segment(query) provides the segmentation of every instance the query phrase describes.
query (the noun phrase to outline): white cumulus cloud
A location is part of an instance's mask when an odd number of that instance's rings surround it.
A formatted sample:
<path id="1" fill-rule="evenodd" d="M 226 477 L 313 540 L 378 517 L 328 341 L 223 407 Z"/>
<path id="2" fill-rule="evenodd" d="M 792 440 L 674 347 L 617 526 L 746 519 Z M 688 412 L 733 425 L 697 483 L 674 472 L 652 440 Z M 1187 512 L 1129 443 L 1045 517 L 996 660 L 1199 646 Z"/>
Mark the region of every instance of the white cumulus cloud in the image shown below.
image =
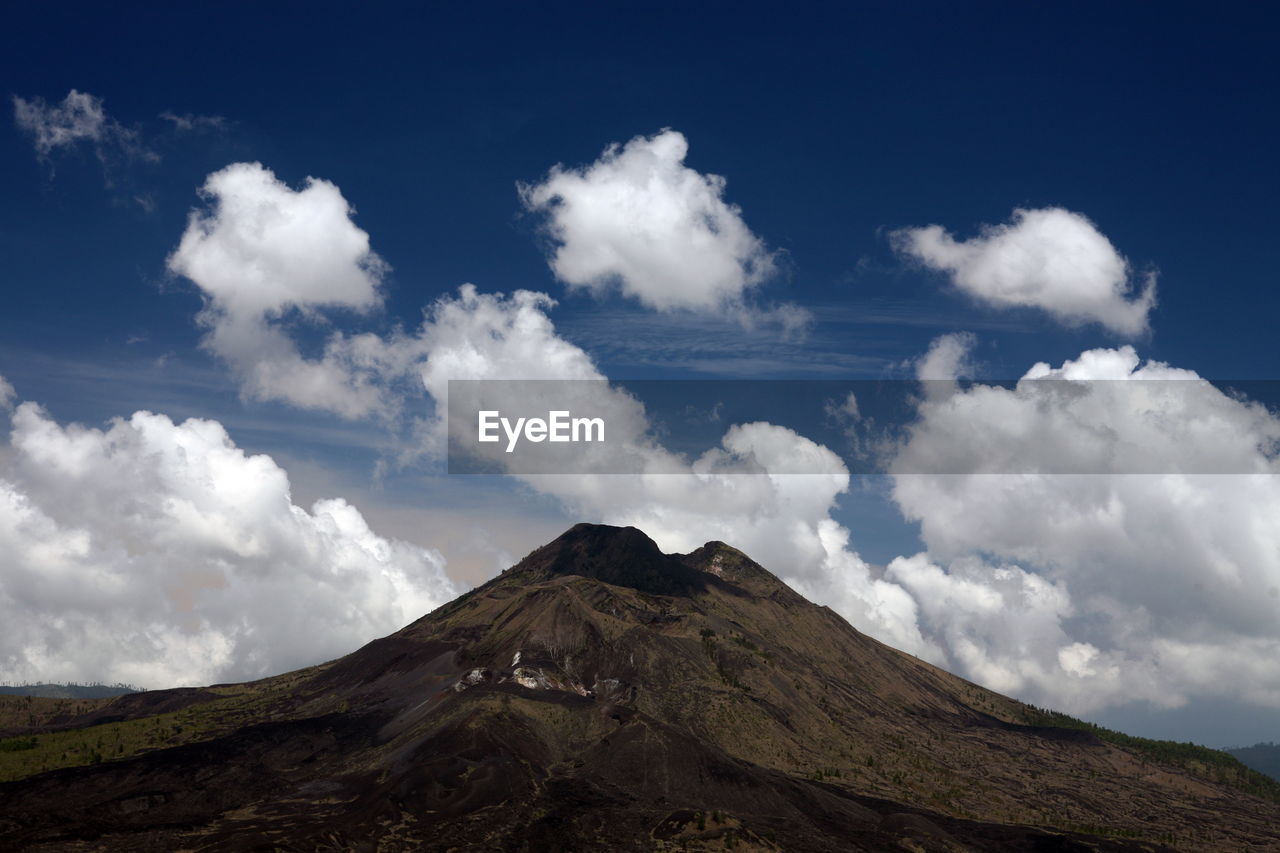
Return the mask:
<path id="1" fill-rule="evenodd" d="M 970 375 L 974 369 L 969 355 L 976 344 L 976 337 L 967 331 L 940 335 L 932 341 L 924 356 L 915 362 L 916 375 L 918 379 L 927 383 L 934 382 L 948 382 Z"/>
<path id="2" fill-rule="evenodd" d="M 345 334 L 328 326 L 342 315 L 367 315 L 383 306 L 382 281 L 389 267 L 371 248 L 369 235 L 354 223 L 352 207 L 333 183 L 310 177 L 300 189 L 293 189 L 259 163 L 236 163 L 210 175 L 201 189 L 206 205 L 192 212 L 179 244 L 168 258 L 169 270 L 194 282 L 207 300 L 198 321 L 208 330 L 202 345 L 231 366 L 247 399 L 280 401 L 345 417 L 397 419 L 411 394 L 410 380 L 426 381 L 431 398 L 444 401 L 447 377 L 455 359 L 464 368 L 475 342 L 450 339 L 451 317 L 463 305 L 477 317 L 504 317 L 505 305 L 515 307 L 521 335 L 505 337 L 496 326 L 484 330 L 512 343 L 504 366 L 543 365 L 543 373 L 560 371 L 567 344 L 557 345 L 555 335 L 535 336 L 541 311 L 553 304 L 547 295 L 518 290 L 507 303 L 465 288 L 459 301 L 445 300 L 430 309 L 440 315 L 411 332 Z M 656 171 L 654 193 L 674 193 L 668 204 L 673 221 L 661 225 L 657 202 L 640 205 L 658 219 L 635 226 L 654 231 L 628 254 L 637 269 L 651 265 L 651 276 L 638 279 L 645 288 L 672 271 L 694 278 L 676 282 L 672 292 L 693 300 L 683 307 L 718 307 L 748 328 L 762 324 L 779 326 L 786 336 L 804 330 L 809 314 L 789 303 L 765 308 L 743 302 L 741 293 L 771 270 L 772 259 L 730 206 L 719 199 L 720 180 L 680 167 L 682 136 L 668 133 L 612 152 L 584 175 L 626 167 L 646 149 Z M 568 203 L 541 194 L 578 174 L 556 170 L 546 184 L 524 191 L 559 216 Z M 301 342 L 320 331 L 323 341 L 313 353 L 305 352 Z"/>
<path id="3" fill-rule="evenodd" d="M 725 181 L 721 176 L 702 174 L 684 164 L 689 144 L 680 132 L 665 130 L 651 137 L 636 137 L 624 145 L 610 145 L 596 162 L 583 168 L 555 167 L 540 184 L 520 187 L 527 208 L 547 216 L 547 231 L 555 246 L 550 262 L 556 276 L 570 286 L 602 294 L 613 288 L 655 310 L 714 310 L 742 306 L 745 293 L 775 272 L 775 261 L 763 242 L 746 225 L 738 208 L 724 200 Z"/>
<path id="4" fill-rule="evenodd" d="M 927 619 L 926 634 L 942 642 L 954 666 L 1030 698 L 1081 710 L 1137 699 L 1175 706 L 1197 697 L 1237 696 L 1280 708 L 1280 527 L 1280 478 L 1276 478 L 1280 419 L 1260 405 L 1223 392 L 1193 372 L 1139 359 L 1132 347 L 1090 350 L 1058 367 L 1036 364 L 1014 388 L 983 386 L 921 400 L 919 416 L 895 458 L 894 498 L 907 518 L 918 522 L 929 554 L 893 563 L 887 576 L 911 590 Z M 998 611 L 1015 633 L 982 626 L 983 613 Z"/>
<path id="5" fill-rule="evenodd" d="M 352 209 L 335 184 L 309 177 L 302 190 L 291 189 L 260 163 L 236 163 L 208 176 L 200 192 L 211 204 L 211 210 L 192 212 L 187 228 L 169 261 L 172 269 L 194 280 L 220 310 L 237 315 L 277 317 L 293 307 L 304 311 L 322 307 L 345 307 L 363 312 L 379 303 L 377 288 L 386 264 L 371 250 L 368 234 L 351 222 Z"/>
<path id="6" fill-rule="evenodd" d="M 1155 275 L 1149 275 L 1139 287 L 1128 262 L 1085 216 L 1060 208 L 1015 209 L 1011 223 L 983 227 L 980 235 L 960 242 L 939 225 L 898 230 L 892 236 L 897 250 L 935 270 L 947 272 L 958 289 L 981 302 L 996 307 L 1031 307 L 1041 309 L 1062 323 L 1073 326 L 1096 322 L 1118 335 L 1133 337 L 1148 331 L 1148 316 L 1156 301 Z"/>
<path id="7" fill-rule="evenodd" d="M 0 670 L 12 679 L 123 681 L 153 687 L 256 678 L 340 655 L 400 627 L 457 595 L 437 552 L 375 534 L 356 508 L 341 499 L 319 500 L 308 509 L 293 504 L 287 475 L 269 456 L 244 454 L 216 421 L 192 419 L 177 425 L 164 416 L 141 411 L 101 429 L 56 423 L 34 403 L 22 403 L 15 412 L 8 450 L 0 460 Z"/>
<path id="8" fill-rule="evenodd" d="M 305 358 L 287 325 L 288 321 L 320 323 L 326 309 L 365 313 L 381 306 L 380 282 L 389 267 L 371 248 L 368 234 L 352 222 L 353 210 L 334 183 L 309 177 L 303 189 L 292 189 L 259 163 L 235 163 L 209 176 L 201 191 L 209 206 L 192 212 L 180 243 L 168 260 L 169 269 L 194 281 L 208 301 L 199 318 L 208 331 L 203 345 L 226 361 L 239 376 L 244 394 L 253 399 L 279 399 L 301 407 L 331 411 L 349 418 L 388 414 L 396 405 L 384 387 L 389 378 L 403 373 L 409 353 L 375 336 L 331 334 L 319 358 Z"/>
<path id="9" fill-rule="evenodd" d="M 1010 564 L 991 564 L 975 557 L 960 558 L 944 568 L 922 554 L 894 559 L 887 568 L 886 577 L 903 587 L 919 605 L 922 630 L 944 650 L 948 667 L 994 690 L 1076 712 L 1089 712 L 1108 702 L 1137 699 L 1169 704 L 1154 673 L 1117 651 L 1105 654 L 1091 644 L 1072 639 L 1065 624 L 1078 613 L 1066 585 Z"/>

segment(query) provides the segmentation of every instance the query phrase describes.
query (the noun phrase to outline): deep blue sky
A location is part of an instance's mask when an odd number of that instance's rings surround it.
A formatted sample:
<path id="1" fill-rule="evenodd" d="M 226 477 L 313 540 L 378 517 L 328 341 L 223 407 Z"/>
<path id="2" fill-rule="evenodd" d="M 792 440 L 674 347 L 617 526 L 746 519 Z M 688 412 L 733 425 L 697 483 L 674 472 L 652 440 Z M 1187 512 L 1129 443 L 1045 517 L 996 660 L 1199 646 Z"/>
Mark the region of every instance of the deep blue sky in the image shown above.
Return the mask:
<path id="1" fill-rule="evenodd" d="M 922 276 L 904 274 L 882 238 L 882 229 L 937 222 L 963 233 L 984 222 L 1002 222 L 1014 206 L 1059 205 L 1086 213 L 1135 265 L 1161 270 L 1161 303 L 1145 353 L 1217 376 L 1273 376 L 1276 356 L 1268 333 L 1277 298 L 1270 284 L 1277 113 L 1273 14 L 1232 6 L 1209 17 L 1188 7 L 1114 4 L 900 4 L 772 8 L 707 3 L 606 10 L 548 4 L 497 4 L 472 12 L 380 4 L 146 4 L 128 11 L 49 2 L 6 11 L 1 45 L 6 93 L 57 99 L 73 86 L 97 94 L 119 121 L 160 131 L 159 111 L 226 116 L 234 127 L 199 143 L 173 143 L 161 167 L 135 163 L 106 194 L 92 164 L 59 161 L 52 181 L 14 130 L 2 137 L 4 199 L 0 220 L 7 279 L 40 285 L 20 311 L 4 311 L 0 333 L 7 348 L 56 342 L 64 355 L 109 346 L 124 327 L 149 336 L 156 347 L 190 343 L 193 294 L 184 288 L 157 298 L 164 260 L 204 174 L 234 159 L 259 159 L 292 183 L 310 174 L 334 180 L 358 209 L 358 221 L 394 268 L 389 315 L 411 320 L 425 300 L 466 280 L 490 288 L 553 288 L 528 220 L 519 217 L 513 182 L 538 179 L 552 163 L 589 163 L 607 143 L 673 126 L 691 140 L 690 166 L 728 177 L 729 194 L 758 235 L 789 254 L 789 296 L 807 304 L 907 301 L 949 316 L 959 329 L 976 312 Z M 1034 335 L 1007 334 L 987 357 L 995 374 L 1019 375 L 1029 360 L 1074 354 L 1091 336 L 1063 332 L 1041 317 L 1027 316 Z M 136 191 L 155 195 L 153 215 L 120 200 Z M 846 335 L 852 349 L 869 330 L 855 326 Z M 1208 329 L 1232 329 L 1230 347 Z M 919 342 L 894 330 L 908 352 Z"/>
<path id="2" fill-rule="evenodd" d="M 357 221 L 392 268 L 387 313 L 370 324 L 416 323 L 424 303 L 468 280 L 487 290 L 544 289 L 562 299 L 555 322 L 616 377 L 685 376 L 683 347 L 703 333 L 664 331 L 670 347 L 656 358 L 617 346 L 655 325 L 652 316 L 629 305 L 564 294 L 547 269 L 534 222 L 520 212 L 515 183 L 539 179 L 553 163 L 590 163 L 606 144 L 673 126 L 690 139 L 689 166 L 728 177 L 728 196 L 767 244 L 784 252 L 785 275 L 765 292 L 813 308 L 819 321 L 808 344 L 764 375 L 878 377 L 943 331 L 966 328 L 983 334 L 978 356 L 990 377 L 1016 377 L 1037 360 L 1057 361 L 1118 340 L 1096 326 L 1067 331 L 1039 313 L 987 311 L 939 287 L 940 277 L 907 269 L 888 247 L 887 229 L 937 222 L 966 237 L 981 223 L 1003 222 L 1014 207 L 1062 206 L 1089 216 L 1136 268 L 1160 271 L 1160 303 L 1140 352 L 1214 377 L 1270 378 L 1280 369 L 1271 331 L 1278 298 L 1272 280 L 1277 121 L 1276 15 L 1238 5 L 1209 16 L 1191 6 L 1124 4 L 894 4 L 767 6 L 704 4 L 617 8 L 496 3 L 479 11 L 405 4 L 144 4 L 124 12 L 83 3 L 9 7 L 0 30 L 5 94 L 59 100 L 71 87 L 94 93 L 117 121 L 137 128 L 164 160 L 114 164 L 110 188 L 87 150 L 42 166 L 15 127 L 0 135 L 0 244 L 10 305 L 0 313 L 0 372 L 62 417 L 97 421 L 144 404 L 176 413 L 243 414 L 233 383 L 196 349 L 198 297 L 189 283 L 170 279 L 163 269 L 205 174 L 236 160 L 260 160 L 292 185 L 311 175 L 334 181 L 358 211 Z M 163 111 L 226 117 L 227 130 L 175 138 L 156 115 Z M 897 536 L 880 546 L 874 536 L 862 546 L 882 560 L 899 551 Z M 168 371 L 149 371 L 159 385 L 140 379 L 140 366 L 168 353 Z M 191 368 L 195 387 L 175 387 L 175 363 Z M 777 357 L 778 346 L 760 341 L 761 357 Z M 137 194 L 153 199 L 150 213 L 130 200 Z"/>
<path id="3" fill-rule="evenodd" d="M 976 306 L 894 256 L 884 235 L 890 228 L 937 223 L 965 236 L 1021 207 L 1061 206 L 1088 215 L 1138 270 L 1158 269 L 1160 302 L 1139 352 L 1213 377 L 1272 378 L 1280 374 L 1273 326 L 1280 299 L 1274 285 L 1280 62 L 1275 46 L 1280 13 L 1263 5 L 1117 4 L 519 4 L 145 3 L 129 7 L 50 2 L 9 5 L 0 15 L 0 87 L 5 95 L 59 101 L 72 87 L 101 97 L 112 118 L 139 131 L 161 162 L 116 162 L 105 171 L 87 150 L 42 164 L 10 120 L 0 135 L 0 370 L 24 398 L 44 401 L 58 418 L 96 422 L 141 407 L 221 418 L 243 446 L 299 457 L 353 482 L 364 476 L 373 451 L 344 449 L 353 429 L 333 419 L 332 444 L 288 432 L 303 419 L 280 405 L 240 403 L 234 381 L 198 348 L 196 288 L 164 273 L 205 175 L 233 161 L 260 160 L 293 186 L 312 175 L 337 183 L 391 267 L 386 313 L 366 322 L 374 328 L 417 323 L 423 304 L 467 281 L 487 290 L 544 289 L 562 300 L 553 317 L 562 333 L 591 351 L 613 378 L 732 375 L 734 352 L 700 373 L 682 368 L 683 348 L 707 332 L 672 323 L 644 353 L 624 343 L 653 332 L 654 316 L 628 303 L 566 295 L 547 268 L 535 221 L 521 213 L 515 182 L 539 180 L 554 163 L 590 163 L 606 145 L 671 126 L 689 138 L 688 166 L 727 177 L 727 196 L 767 245 L 783 251 L 784 275 L 764 292 L 811 308 L 819 320 L 804 347 L 758 342 L 759 376 L 881 377 L 947 330 L 978 330 L 985 375 L 1015 378 L 1035 361 L 1061 362 L 1087 348 L 1121 342 L 1096 326 L 1068 331 L 1037 312 L 996 313 Z M 865 556 L 883 561 L 914 546 L 914 533 L 882 499 L 855 490 L 843 512 Z M 163 111 L 225 117 L 225 128 L 178 136 L 157 116 Z"/>

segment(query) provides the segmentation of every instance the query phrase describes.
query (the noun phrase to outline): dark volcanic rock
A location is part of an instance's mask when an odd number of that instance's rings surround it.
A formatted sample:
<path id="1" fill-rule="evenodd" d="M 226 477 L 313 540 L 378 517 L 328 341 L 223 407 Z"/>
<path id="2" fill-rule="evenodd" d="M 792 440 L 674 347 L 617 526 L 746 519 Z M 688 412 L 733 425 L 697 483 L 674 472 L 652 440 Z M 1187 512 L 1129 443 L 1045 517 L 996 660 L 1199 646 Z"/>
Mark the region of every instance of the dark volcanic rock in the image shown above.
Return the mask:
<path id="1" fill-rule="evenodd" d="M 511 572 L 548 577 L 558 575 L 575 575 L 659 595 L 692 595 L 705 590 L 708 582 L 706 573 L 686 565 L 680 558 L 663 554 L 651 538 L 636 528 L 581 523 L 575 526 L 552 542 L 536 550 L 515 566 Z"/>

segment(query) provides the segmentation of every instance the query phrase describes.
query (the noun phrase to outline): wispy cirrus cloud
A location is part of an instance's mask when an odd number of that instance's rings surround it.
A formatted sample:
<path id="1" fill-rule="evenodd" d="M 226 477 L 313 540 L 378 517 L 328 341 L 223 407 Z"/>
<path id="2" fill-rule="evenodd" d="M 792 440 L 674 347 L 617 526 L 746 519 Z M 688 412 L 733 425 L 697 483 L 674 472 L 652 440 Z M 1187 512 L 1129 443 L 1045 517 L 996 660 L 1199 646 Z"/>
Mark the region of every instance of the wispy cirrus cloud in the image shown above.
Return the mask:
<path id="1" fill-rule="evenodd" d="M 770 378 L 807 375 L 878 376 L 893 365 L 893 359 L 881 355 L 849 352 L 838 340 L 846 331 L 838 324 L 831 324 L 825 315 L 811 326 L 802 341 L 796 340 L 777 328 L 763 329 L 746 336 L 736 319 L 710 314 L 654 314 L 621 310 L 599 309 L 567 315 L 558 322 L 563 334 L 601 360 L 622 369 L 647 368 L 673 368 L 711 376 Z"/>
<path id="2" fill-rule="evenodd" d="M 217 115 L 201 115 L 190 113 L 177 114 L 169 109 L 160 113 L 158 117 L 171 124 L 173 129 L 178 132 L 192 132 L 206 130 L 222 130 L 229 126 L 229 122 L 225 117 Z"/>
<path id="3" fill-rule="evenodd" d="M 46 158 L 56 149 L 73 146 L 81 142 L 101 144 L 111 131 L 111 125 L 106 117 L 101 100 L 92 95 L 72 89 L 60 104 L 49 104 L 39 97 L 29 100 L 13 96 L 14 116 L 18 127 L 31 136 L 38 157 Z"/>
<path id="4" fill-rule="evenodd" d="M 118 160 L 140 159 L 155 162 L 160 156 L 145 146 L 137 129 L 124 125 L 107 115 L 102 98 L 72 88 L 60 103 L 49 103 L 39 96 L 28 99 L 13 95 L 14 118 L 18 128 L 31 138 L 37 156 L 42 162 L 51 163 L 54 155 L 63 151 L 84 147 L 92 151 L 103 166 L 105 176 L 110 180 L 109 168 Z"/>
<path id="5" fill-rule="evenodd" d="M 15 126 L 31 140 L 37 160 L 47 168 L 51 177 L 55 175 L 58 162 L 66 157 L 87 153 L 97 161 L 104 183 L 117 201 L 135 204 L 148 214 L 156 211 L 156 197 L 138 168 L 153 166 L 162 160 L 161 151 L 173 145 L 179 138 L 202 133 L 223 133 L 231 126 L 224 117 L 166 110 L 157 117 L 169 126 L 164 128 L 133 121 L 121 121 L 106 111 L 104 98 L 72 88 L 60 102 L 50 102 L 39 96 L 27 98 L 15 95 L 12 99 Z"/>

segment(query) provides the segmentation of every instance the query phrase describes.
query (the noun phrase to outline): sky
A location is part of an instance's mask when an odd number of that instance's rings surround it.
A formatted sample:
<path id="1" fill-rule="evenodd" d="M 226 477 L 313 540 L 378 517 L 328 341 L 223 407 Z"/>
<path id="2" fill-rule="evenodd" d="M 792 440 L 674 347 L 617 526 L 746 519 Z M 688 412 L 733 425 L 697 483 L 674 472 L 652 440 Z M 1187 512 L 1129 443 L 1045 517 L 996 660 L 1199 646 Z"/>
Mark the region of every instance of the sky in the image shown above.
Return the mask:
<path id="1" fill-rule="evenodd" d="M 1275 12 L 1258 6 L 948 3 L 746 5 L 491 4 L 480 10 L 383 5 L 196 3 L 119 10 L 54 1 L 0 12 L 0 75 L 9 110 L 0 135 L 0 680 L 121 680 L 152 688 L 258 677 L 341 655 L 453 598 L 580 520 L 639 525 L 669 551 L 724 539 L 873 636 L 1002 692 L 1134 732 L 1224 747 L 1280 737 L 1280 479 L 1276 479 L 1274 222 L 1277 170 Z M 591 379 L 589 404 L 611 414 L 627 459 L 654 476 L 601 473 L 450 475 L 442 445 L 449 379 Z M 700 380 L 701 403 L 673 416 L 626 383 Z M 909 390 L 909 416 L 889 429 L 861 391 L 870 380 Z"/>

